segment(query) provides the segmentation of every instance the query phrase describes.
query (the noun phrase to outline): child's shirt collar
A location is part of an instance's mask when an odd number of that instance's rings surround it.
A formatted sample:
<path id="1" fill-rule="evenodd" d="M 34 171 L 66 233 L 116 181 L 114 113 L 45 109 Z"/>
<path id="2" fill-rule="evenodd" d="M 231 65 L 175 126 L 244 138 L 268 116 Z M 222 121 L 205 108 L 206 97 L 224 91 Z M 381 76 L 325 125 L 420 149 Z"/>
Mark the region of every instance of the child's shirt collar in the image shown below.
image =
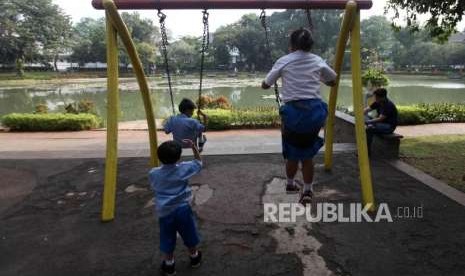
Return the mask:
<path id="1" fill-rule="evenodd" d="M 161 165 L 161 169 L 167 169 L 171 168 L 176 167 L 178 163 L 174 163 L 176 164 L 163 164 Z"/>

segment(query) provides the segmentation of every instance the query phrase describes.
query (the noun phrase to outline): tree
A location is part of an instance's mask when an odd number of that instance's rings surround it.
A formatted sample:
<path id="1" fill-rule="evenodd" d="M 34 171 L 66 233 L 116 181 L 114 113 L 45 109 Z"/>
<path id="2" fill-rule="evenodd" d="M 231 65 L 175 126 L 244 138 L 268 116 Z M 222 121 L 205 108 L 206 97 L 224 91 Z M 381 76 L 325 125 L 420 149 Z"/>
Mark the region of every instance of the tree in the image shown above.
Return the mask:
<path id="1" fill-rule="evenodd" d="M 383 16 L 373 16 L 361 22 L 362 47 L 375 50 L 379 52 L 385 52 L 390 50 L 392 46 L 394 37 L 390 22 Z"/>
<path id="2" fill-rule="evenodd" d="M 53 66 L 55 71 L 58 71 L 57 62 L 59 58 L 60 54 L 65 54 L 69 52 L 71 48 L 72 44 L 72 26 L 70 20 L 68 16 L 62 16 L 54 18 L 54 24 L 58 31 L 50 34 L 50 39 L 48 39 L 44 45 L 44 62 L 53 61 Z"/>
<path id="3" fill-rule="evenodd" d="M 431 36 L 437 38 L 441 41 L 446 41 L 450 34 L 454 32 L 457 25 L 462 19 L 465 12 L 465 0 L 444 0 L 440 1 L 430 0 L 388 0 L 386 10 L 390 10 L 394 12 L 395 18 L 399 18 L 402 10 L 406 11 L 407 26 L 418 30 L 418 15 L 427 14 L 431 17 L 427 21 L 425 27 L 429 32 Z"/>
<path id="4" fill-rule="evenodd" d="M 270 67 L 270 61 L 267 52 L 264 30 L 258 17 L 254 14 L 249 14 L 244 16 L 237 22 L 220 28 L 214 33 L 213 50 L 213 54 L 215 58 L 215 63 L 225 65 L 230 59 L 230 50 L 237 48 L 241 56 L 239 60 L 243 62 L 243 66 L 251 69 L 266 70 Z M 274 13 L 266 19 L 270 30 L 270 45 L 272 53 L 272 59 L 274 60 L 283 55 L 288 53 L 290 32 L 301 27 L 308 27 L 309 25 L 305 11 L 297 10 L 285 10 L 287 11 Z M 334 49 L 339 31 L 341 15 L 339 11 L 316 11 L 312 13 L 314 28 L 314 37 L 315 43 L 313 51 L 327 59 L 334 55 Z"/>
<path id="5" fill-rule="evenodd" d="M 388 60 L 392 53 L 394 41 L 394 37 L 390 22 L 383 16 L 373 16 L 361 22 L 361 31 L 363 54 L 363 59 L 368 65 L 370 67 L 378 68 L 382 70 L 384 62 Z"/>
<path id="6" fill-rule="evenodd" d="M 339 11 L 329 10 L 316 10 L 311 12 L 311 16 L 313 25 L 313 36 L 315 43 L 312 51 L 326 59 L 331 59 L 334 54 L 337 39 L 339 32 L 341 21 L 341 14 Z M 281 12 L 273 13 L 270 18 L 272 35 L 278 56 L 288 53 L 289 43 L 289 36 L 291 31 L 303 27 L 309 27 L 309 23 L 307 17 L 306 12 L 301 10 L 288 10 Z"/>
<path id="7" fill-rule="evenodd" d="M 150 67 L 155 61 L 156 49 L 157 49 L 156 45 L 160 43 L 160 33 L 159 28 L 154 25 L 152 20 L 146 19 L 142 19 L 139 13 L 135 12 L 131 13 L 123 12 L 122 14 L 122 18 L 126 25 L 130 33 L 137 50 L 138 50 L 140 59 L 146 70 L 148 73 L 150 71 Z M 130 61 L 126 51 L 121 41 L 119 44 L 120 48 L 120 58 L 121 62 L 127 66 L 129 65 Z"/>
<path id="8" fill-rule="evenodd" d="M 70 20 L 57 5 L 52 4 L 52 0 L 10 0 L 0 2 L 0 57 L 2 63 L 16 63 L 16 67 L 18 75 L 22 76 L 24 72 L 22 70 L 24 61 L 32 61 L 43 60 L 48 50 L 57 53 L 64 51 L 66 47 L 65 42 L 69 34 Z"/>
<path id="9" fill-rule="evenodd" d="M 73 45 L 71 59 L 73 62 L 77 62 L 81 65 L 90 62 L 106 62 L 106 41 L 105 37 L 106 30 L 104 18 L 95 19 L 89 18 L 83 18 L 74 26 L 73 39 L 76 43 Z"/>
<path id="10" fill-rule="evenodd" d="M 141 42 L 136 44 L 136 48 L 138 52 L 139 56 L 140 59 L 147 73 L 151 72 L 150 71 L 150 66 L 154 64 L 155 62 L 155 49 L 154 45 L 146 42 Z"/>
<path id="11" fill-rule="evenodd" d="M 135 43 L 143 42 L 152 43 L 159 41 L 160 37 L 160 33 L 159 28 L 154 25 L 152 20 L 148 19 L 142 19 L 138 12 L 129 13 L 124 11 L 121 16 L 127 27 Z"/>
<path id="12" fill-rule="evenodd" d="M 74 41 L 78 42 L 73 46 L 72 60 L 82 65 L 88 62 L 106 62 L 106 43 L 105 39 L 106 27 L 104 18 L 95 19 L 87 18 L 83 18 L 74 28 Z M 159 41 L 160 35 L 158 27 L 154 26 L 152 21 L 148 19 L 142 19 L 137 12 L 132 13 L 122 12 L 122 18 L 130 33 L 137 50 L 142 63 L 148 72 L 151 64 L 155 63 L 156 45 Z M 121 63 L 128 67 L 130 63 L 130 61 L 123 43 L 119 40 L 119 54 Z"/>
<path id="13" fill-rule="evenodd" d="M 210 45 L 211 51 L 213 55 L 215 64 L 223 67 L 229 65 L 231 58 L 230 53 L 232 49 L 233 51 L 234 46 L 232 42 L 233 38 L 230 33 L 227 27 L 219 27 L 214 34 L 214 38 L 212 44 Z"/>
<path id="14" fill-rule="evenodd" d="M 198 49 L 200 48 L 200 44 L 197 38 L 187 36 L 180 39 L 172 43 L 168 46 L 168 50 L 169 62 L 170 68 L 174 68 L 176 70 L 190 70 L 195 68 L 197 64 L 198 58 Z"/>

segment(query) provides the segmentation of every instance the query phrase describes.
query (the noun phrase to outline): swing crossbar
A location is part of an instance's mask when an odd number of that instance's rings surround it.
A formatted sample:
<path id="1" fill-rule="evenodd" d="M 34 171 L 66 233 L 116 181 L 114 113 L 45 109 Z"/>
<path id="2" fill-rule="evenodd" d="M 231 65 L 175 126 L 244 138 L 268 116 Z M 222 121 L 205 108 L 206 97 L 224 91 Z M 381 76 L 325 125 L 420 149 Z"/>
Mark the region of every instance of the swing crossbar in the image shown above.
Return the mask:
<path id="1" fill-rule="evenodd" d="M 163 9 L 345 9 L 348 0 L 113 0 L 118 9 L 150 9 L 154 10 Z M 354 0 L 357 4 L 357 9 L 370 9 L 372 6 L 372 0 Z M 103 9 L 103 2 L 106 0 L 93 0 L 92 5 L 97 9 Z"/>

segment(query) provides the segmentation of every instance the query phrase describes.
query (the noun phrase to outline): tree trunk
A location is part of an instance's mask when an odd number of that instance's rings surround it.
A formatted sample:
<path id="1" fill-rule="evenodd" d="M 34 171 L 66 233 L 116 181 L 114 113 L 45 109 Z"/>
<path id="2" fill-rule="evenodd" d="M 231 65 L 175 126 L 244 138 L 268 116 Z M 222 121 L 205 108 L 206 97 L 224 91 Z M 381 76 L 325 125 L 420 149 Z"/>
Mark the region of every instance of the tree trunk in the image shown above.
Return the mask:
<path id="1" fill-rule="evenodd" d="M 16 70 L 17 76 L 22 78 L 23 76 L 24 78 L 24 69 L 23 58 L 21 57 L 17 57 L 16 60 Z"/>
<path id="2" fill-rule="evenodd" d="M 57 62 L 58 60 L 58 54 L 54 55 L 53 63 L 54 67 L 54 71 L 57 72 L 58 72 Z"/>

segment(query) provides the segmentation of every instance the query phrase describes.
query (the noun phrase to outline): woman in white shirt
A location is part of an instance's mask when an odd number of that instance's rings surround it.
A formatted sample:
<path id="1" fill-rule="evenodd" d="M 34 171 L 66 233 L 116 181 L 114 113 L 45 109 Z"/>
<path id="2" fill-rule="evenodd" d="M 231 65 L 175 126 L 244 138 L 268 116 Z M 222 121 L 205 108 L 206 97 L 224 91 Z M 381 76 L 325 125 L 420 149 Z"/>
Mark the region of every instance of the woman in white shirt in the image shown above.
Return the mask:
<path id="1" fill-rule="evenodd" d="M 294 180 L 300 163 L 302 163 L 302 172 L 304 183 L 303 190 L 299 202 L 305 204 L 310 202 L 313 196 L 313 181 L 314 169 L 313 158 L 324 144 L 324 140 L 319 136 L 319 132 L 325 123 L 327 115 L 327 105 L 322 99 L 320 91 L 321 81 L 329 86 L 335 85 L 337 75 L 326 63 L 322 58 L 310 52 L 313 45 L 313 40 L 311 30 L 301 28 L 292 32 L 290 39 L 290 53 L 278 59 L 262 84 L 262 89 L 269 89 L 281 76 L 282 80 L 282 90 L 280 95 L 284 104 L 280 109 L 280 114 L 282 121 L 282 141 L 283 155 L 286 160 L 287 192 L 298 192 L 299 188 Z"/>

